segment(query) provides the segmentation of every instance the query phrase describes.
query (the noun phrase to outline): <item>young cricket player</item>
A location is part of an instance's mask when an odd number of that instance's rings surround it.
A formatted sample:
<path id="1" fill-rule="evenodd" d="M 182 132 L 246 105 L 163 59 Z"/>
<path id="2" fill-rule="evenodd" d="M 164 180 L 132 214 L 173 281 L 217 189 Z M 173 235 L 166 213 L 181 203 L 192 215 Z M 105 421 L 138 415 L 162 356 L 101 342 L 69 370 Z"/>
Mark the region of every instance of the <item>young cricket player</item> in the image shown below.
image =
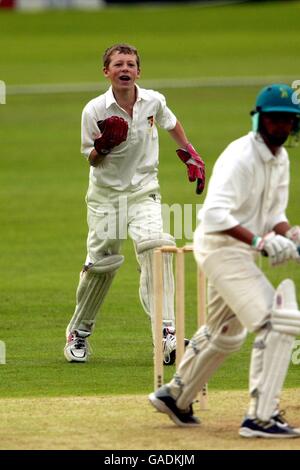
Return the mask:
<path id="1" fill-rule="evenodd" d="M 169 234 L 163 232 L 160 189 L 158 179 L 158 157 L 159 151 L 157 125 L 167 131 L 180 147 L 177 151 L 179 157 L 186 164 L 189 180 L 196 182 L 196 192 L 200 194 L 203 190 L 205 182 L 204 163 L 187 138 L 183 128 L 173 113 L 167 106 L 163 95 L 155 91 L 140 88 L 136 82 L 140 75 L 140 59 L 136 48 L 126 44 L 118 44 L 106 49 L 103 59 L 103 73 L 111 84 L 107 92 L 90 101 L 85 107 L 82 114 L 82 152 L 90 164 L 89 185 L 86 198 L 88 215 L 87 257 L 81 274 L 76 297 L 76 308 L 66 331 L 67 341 L 64 351 L 66 359 L 71 362 L 86 362 L 89 352 L 87 339 L 91 334 L 95 325 L 96 316 L 109 290 L 116 273 L 124 261 L 124 257 L 120 254 L 122 243 L 128 234 L 132 238 L 141 273 L 139 294 L 142 306 L 150 318 L 153 326 L 154 318 L 152 262 L 152 256 L 154 249 L 163 245 L 175 246 L 175 239 Z M 176 343 L 173 300 L 174 292 L 171 254 L 164 254 L 164 285 L 163 340 L 164 364 L 174 363 Z"/>
<path id="2" fill-rule="evenodd" d="M 220 156 L 214 167 L 203 209 L 199 214 L 200 222 L 194 234 L 194 252 L 197 262 L 208 278 L 208 311 L 207 324 L 199 329 L 191 340 L 179 367 L 171 382 L 148 397 L 156 409 L 167 414 L 180 426 L 199 426 L 199 421 L 193 414 L 192 403 L 197 394 L 230 353 L 239 350 L 245 339 L 247 330 L 255 333 L 250 368 L 250 404 L 239 431 L 242 437 L 287 438 L 300 437 L 300 431 L 288 425 L 279 409 L 279 397 L 289 365 L 294 339 L 300 332 L 300 317 L 293 280 L 286 279 L 275 289 L 255 262 L 259 254 L 267 255 L 272 266 L 287 262 L 299 262 L 300 227 L 290 225 L 286 216 L 289 185 L 289 164 L 288 155 L 283 145 L 290 138 L 298 138 L 300 126 L 300 107 L 293 98 L 293 89 L 283 84 L 273 84 L 263 89 L 258 95 L 253 116 L 253 131 L 230 144 Z"/>

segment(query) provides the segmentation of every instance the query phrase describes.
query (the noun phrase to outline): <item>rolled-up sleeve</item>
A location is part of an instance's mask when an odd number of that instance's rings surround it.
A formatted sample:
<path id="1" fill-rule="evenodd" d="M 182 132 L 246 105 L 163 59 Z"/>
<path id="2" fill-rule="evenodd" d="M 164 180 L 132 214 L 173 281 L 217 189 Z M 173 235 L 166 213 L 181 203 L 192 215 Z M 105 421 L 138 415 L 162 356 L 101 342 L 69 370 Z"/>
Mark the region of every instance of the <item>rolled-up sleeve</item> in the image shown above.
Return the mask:
<path id="1" fill-rule="evenodd" d="M 92 115 L 90 110 L 86 106 L 82 112 L 81 125 L 81 152 L 87 159 L 94 148 L 94 140 L 96 136 L 99 132 L 97 125 L 97 121 L 96 117 Z"/>
<path id="2" fill-rule="evenodd" d="M 157 92 L 155 93 L 158 99 L 158 110 L 156 116 L 156 121 L 159 126 L 160 127 L 168 131 L 173 129 L 176 125 L 177 119 L 176 117 L 171 110 L 167 107 L 165 97 L 161 94 Z"/>

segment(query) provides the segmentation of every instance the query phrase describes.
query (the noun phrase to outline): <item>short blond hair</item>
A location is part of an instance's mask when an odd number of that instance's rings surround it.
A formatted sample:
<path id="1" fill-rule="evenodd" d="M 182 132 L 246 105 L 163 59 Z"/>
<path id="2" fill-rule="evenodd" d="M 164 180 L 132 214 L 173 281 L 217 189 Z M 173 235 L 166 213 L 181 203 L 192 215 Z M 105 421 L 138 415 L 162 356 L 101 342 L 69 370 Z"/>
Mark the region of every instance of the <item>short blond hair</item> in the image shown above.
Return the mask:
<path id="1" fill-rule="evenodd" d="M 112 54 L 115 52 L 117 52 L 125 54 L 131 54 L 136 56 L 136 58 L 138 69 L 140 69 L 140 60 L 137 49 L 135 47 L 125 43 L 120 43 L 112 46 L 106 49 L 103 56 L 103 64 L 104 68 L 108 68 L 108 67 L 110 63 Z"/>

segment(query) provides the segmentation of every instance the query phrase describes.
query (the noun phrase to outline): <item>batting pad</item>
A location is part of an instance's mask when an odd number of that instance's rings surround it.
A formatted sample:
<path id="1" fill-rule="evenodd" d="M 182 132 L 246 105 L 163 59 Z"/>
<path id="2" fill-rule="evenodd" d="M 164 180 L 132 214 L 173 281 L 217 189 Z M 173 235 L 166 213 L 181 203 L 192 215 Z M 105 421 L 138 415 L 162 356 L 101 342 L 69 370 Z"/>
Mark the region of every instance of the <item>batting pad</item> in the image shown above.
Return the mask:
<path id="1" fill-rule="evenodd" d="M 300 313 L 297 306 L 295 287 L 293 281 L 287 279 L 280 284 L 275 293 L 271 318 L 269 324 L 257 334 L 252 351 L 250 374 L 250 395 L 256 399 L 256 410 L 254 409 L 255 416 L 264 421 L 268 421 L 271 417 L 278 404 L 278 400 L 288 369 L 295 336 L 300 335 Z"/>
<path id="2" fill-rule="evenodd" d="M 174 237 L 167 233 L 158 233 L 156 234 L 152 234 L 152 236 L 146 239 L 141 239 L 137 242 L 136 243 L 136 249 L 137 255 L 138 255 L 149 250 L 154 250 L 152 249 L 158 248 L 162 246 L 176 246 L 175 242 Z"/>
<path id="3" fill-rule="evenodd" d="M 67 337 L 73 330 L 80 330 L 92 332 L 94 326 L 97 313 L 110 287 L 117 270 L 124 261 L 124 257 L 120 255 L 111 255 L 103 258 L 95 263 L 86 270 L 82 272 L 79 283 L 76 295 L 76 308 L 73 316 L 67 328 L 66 333 Z"/>
<path id="4" fill-rule="evenodd" d="M 169 385 L 172 396 L 177 399 L 176 404 L 181 409 L 186 409 L 193 401 L 199 391 L 223 362 L 229 354 L 239 350 L 245 340 L 247 333 L 235 316 L 223 326 L 219 332 L 212 335 L 208 327 L 204 325 L 199 329 L 191 340 L 186 350 L 177 372 Z M 225 326 L 227 327 L 226 334 L 220 333 Z"/>

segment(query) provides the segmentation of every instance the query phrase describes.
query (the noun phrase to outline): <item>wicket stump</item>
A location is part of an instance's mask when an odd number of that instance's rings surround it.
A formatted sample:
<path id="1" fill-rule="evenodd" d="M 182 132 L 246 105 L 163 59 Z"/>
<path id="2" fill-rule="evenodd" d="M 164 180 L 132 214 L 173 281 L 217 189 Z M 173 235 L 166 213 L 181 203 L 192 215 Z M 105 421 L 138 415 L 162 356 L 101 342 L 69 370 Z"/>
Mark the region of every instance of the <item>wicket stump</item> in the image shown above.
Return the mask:
<path id="1" fill-rule="evenodd" d="M 175 311 L 176 333 L 176 367 L 177 369 L 184 353 L 185 306 L 185 262 L 184 257 L 186 253 L 193 252 L 193 247 L 189 245 L 181 247 L 162 246 L 154 251 L 154 266 L 153 271 L 155 303 L 155 336 L 154 359 L 154 385 L 155 389 L 159 388 L 163 383 L 164 379 L 163 372 L 163 351 L 162 349 L 163 335 L 162 329 L 163 319 L 163 253 L 175 253 Z M 206 322 L 206 281 L 204 273 L 197 267 L 197 325 L 199 329 Z M 201 391 L 199 400 L 201 409 L 207 409 L 207 385 L 205 385 Z"/>

